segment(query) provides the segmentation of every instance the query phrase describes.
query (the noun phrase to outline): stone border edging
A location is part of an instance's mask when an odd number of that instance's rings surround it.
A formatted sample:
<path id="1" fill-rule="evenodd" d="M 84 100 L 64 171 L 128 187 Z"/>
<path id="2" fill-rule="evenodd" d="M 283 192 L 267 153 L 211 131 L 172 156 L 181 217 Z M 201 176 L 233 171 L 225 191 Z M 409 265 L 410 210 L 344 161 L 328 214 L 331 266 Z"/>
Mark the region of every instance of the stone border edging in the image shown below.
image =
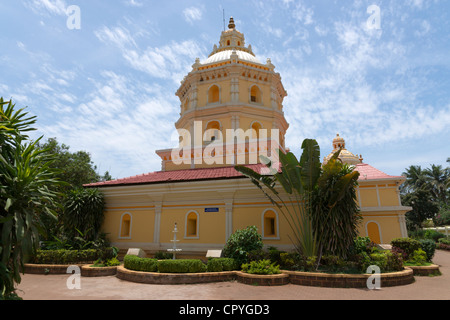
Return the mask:
<path id="1" fill-rule="evenodd" d="M 282 271 L 290 275 L 289 276 L 290 283 L 299 285 L 324 287 L 345 288 L 367 288 L 367 281 L 371 274 L 336 274 L 314 273 L 308 272 L 286 271 Z M 410 284 L 414 282 L 413 270 L 406 266 L 403 271 L 381 274 L 380 277 L 381 287 L 390 287 Z"/>
<path id="2" fill-rule="evenodd" d="M 116 273 L 117 267 L 90 267 L 92 263 L 88 264 L 84 263 L 78 263 L 74 264 L 63 265 L 41 264 L 24 264 L 23 272 L 29 274 L 45 274 L 43 275 L 52 274 L 67 274 L 67 270 L 69 267 L 74 265 L 80 267 L 81 275 L 87 277 L 106 276 L 115 275 Z"/>
<path id="3" fill-rule="evenodd" d="M 285 273 L 270 275 L 262 275 L 250 274 L 239 271 L 235 271 L 236 278 L 238 282 L 250 285 L 267 286 L 279 286 L 289 284 L 290 280 L 289 274 Z"/>
<path id="4" fill-rule="evenodd" d="M 330 274 L 292 271 L 284 271 L 280 274 L 270 275 L 259 275 L 249 274 L 239 271 L 196 273 L 160 273 L 133 271 L 120 266 L 118 266 L 116 276 L 120 279 L 135 282 L 151 284 L 188 284 L 214 282 L 219 282 L 235 280 L 242 283 L 251 285 L 272 286 L 276 286 L 285 285 L 290 283 L 299 285 L 310 286 L 345 288 L 367 288 L 367 279 L 372 275 L 368 274 Z M 405 285 L 410 284 L 414 282 L 413 270 L 405 266 L 405 270 L 397 272 L 381 274 L 381 287 L 387 287 Z"/>
<path id="5" fill-rule="evenodd" d="M 429 266 L 409 266 L 407 267 L 413 269 L 414 275 L 420 276 L 439 275 L 441 274 L 438 265 L 433 264 Z"/>
<path id="6" fill-rule="evenodd" d="M 129 270 L 122 266 L 118 266 L 116 277 L 123 280 L 134 282 L 150 284 L 191 284 L 200 283 L 217 282 L 230 281 L 235 279 L 234 271 L 216 272 L 194 273 L 168 273 L 146 272 Z"/>
<path id="7" fill-rule="evenodd" d="M 92 277 L 111 276 L 116 275 L 117 271 L 117 266 L 103 267 L 91 267 L 92 264 L 86 264 L 88 265 L 83 265 L 81 268 L 81 276 Z"/>
<path id="8" fill-rule="evenodd" d="M 60 265 L 54 264 L 56 265 L 48 264 L 24 264 L 24 268 L 23 271 L 24 273 L 33 274 L 67 274 L 67 270 L 69 266 L 74 265 L 78 266 L 81 269 L 84 264 L 85 266 L 85 263 L 80 264 L 78 263 L 73 263 L 75 264 L 65 265 Z"/>

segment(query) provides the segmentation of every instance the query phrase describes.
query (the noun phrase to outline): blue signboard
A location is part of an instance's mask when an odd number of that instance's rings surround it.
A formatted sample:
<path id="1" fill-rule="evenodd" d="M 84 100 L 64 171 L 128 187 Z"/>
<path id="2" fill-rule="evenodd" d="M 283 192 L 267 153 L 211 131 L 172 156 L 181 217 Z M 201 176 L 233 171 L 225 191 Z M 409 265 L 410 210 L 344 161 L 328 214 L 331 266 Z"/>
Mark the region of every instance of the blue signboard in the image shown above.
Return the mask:
<path id="1" fill-rule="evenodd" d="M 219 208 L 205 208 L 204 212 L 219 212 Z"/>

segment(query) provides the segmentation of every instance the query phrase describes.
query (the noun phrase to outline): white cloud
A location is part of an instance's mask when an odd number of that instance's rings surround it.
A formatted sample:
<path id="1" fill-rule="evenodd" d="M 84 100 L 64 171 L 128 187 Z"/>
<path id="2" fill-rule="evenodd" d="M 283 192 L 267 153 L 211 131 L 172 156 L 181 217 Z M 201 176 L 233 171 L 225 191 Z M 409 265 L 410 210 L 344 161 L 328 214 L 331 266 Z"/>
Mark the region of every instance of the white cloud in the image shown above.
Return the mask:
<path id="1" fill-rule="evenodd" d="M 104 26 L 100 29 L 95 31 L 94 33 L 99 40 L 105 43 L 111 43 L 122 49 L 128 46 L 136 46 L 135 42 L 129 31 L 125 28 L 119 27 L 109 28 Z"/>
<path id="2" fill-rule="evenodd" d="M 309 25 L 313 23 L 314 22 L 313 18 L 314 12 L 311 8 L 306 7 L 302 2 L 298 1 L 299 2 L 295 2 L 295 8 L 292 9 L 292 14 L 293 18 L 301 22 L 305 25 Z M 286 4 L 290 5 L 290 1 Z"/>
<path id="3" fill-rule="evenodd" d="M 123 76 L 111 71 L 103 71 L 100 79 L 88 79 L 92 84 L 92 89 L 88 95 L 77 98 L 82 102 L 73 106 L 73 111 L 69 114 L 61 116 L 50 124 L 41 127 L 39 131 L 44 132 L 46 137 L 58 137 L 58 141 L 63 142 L 68 145 L 74 150 L 86 150 L 91 153 L 93 161 L 98 165 L 101 174 L 108 169 L 115 178 L 144 173 L 142 170 L 150 172 L 160 169 L 161 161 L 154 151 L 167 148 L 170 144 L 169 138 L 175 129 L 177 98 L 165 88 L 158 86 L 139 82 L 132 78 Z"/>
<path id="4" fill-rule="evenodd" d="M 120 27 L 112 28 L 104 27 L 94 32 L 100 41 L 113 44 L 121 50 L 124 59 L 129 65 L 135 69 L 146 73 L 156 78 L 165 79 L 172 79 L 175 83 L 179 83 L 190 70 L 191 65 L 196 58 L 204 55 L 205 49 L 198 45 L 196 41 L 190 40 L 179 42 L 174 41 L 167 45 L 160 47 L 148 47 L 143 50 L 139 48 L 130 32 L 126 28 Z"/>
<path id="5" fill-rule="evenodd" d="M 52 14 L 61 15 L 66 15 L 66 10 L 68 6 L 65 0 L 33 0 L 25 2 L 25 6 L 26 5 L 36 12 L 41 13 L 47 12 Z"/>
<path id="6" fill-rule="evenodd" d="M 161 47 L 150 47 L 141 52 L 134 50 L 126 50 L 123 54 L 127 62 L 134 68 L 147 73 L 155 77 L 165 79 L 171 79 L 178 84 L 190 70 L 190 68 L 195 58 L 199 57 L 203 55 L 204 49 L 198 45 L 195 41 L 189 40 L 181 42 L 172 42 L 171 44 Z"/>
<path id="7" fill-rule="evenodd" d="M 415 35 L 418 37 L 422 37 L 426 35 L 430 32 L 431 28 L 431 26 L 429 22 L 425 20 L 423 20 L 420 25 L 420 30 L 417 30 L 415 31 Z"/>
<path id="8" fill-rule="evenodd" d="M 198 21 L 202 19 L 203 11 L 203 9 L 202 8 L 194 7 L 190 7 L 183 10 L 183 15 L 187 23 L 193 24 L 194 21 Z"/>
<path id="9" fill-rule="evenodd" d="M 337 132 L 346 138 L 352 139 L 353 148 L 373 146 L 434 135 L 447 130 L 450 119 L 450 105 L 429 105 L 420 101 L 420 95 L 429 89 L 423 85 L 424 81 L 421 74 L 416 74 L 414 69 L 408 68 L 406 56 L 410 50 L 393 38 L 381 39 L 380 34 L 366 32 L 359 18 L 352 21 L 335 21 L 333 30 L 328 32 L 328 36 L 334 35 L 337 44 L 322 57 L 320 65 L 306 65 L 301 63 L 304 57 L 297 57 L 287 49 L 284 54 L 273 60 L 282 76 L 288 95 L 284 104 L 284 111 L 292 129 L 288 130 L 286 138 L 287 146 L 298 151 L 299 137 L 316 138 L 327 150 L 331 145 L 331 141 Z M 283 62 L 277 65 L 276 61 Z"/>
<path id="10" fill-rule="evenodd" d="M 125 3 L 126 5 L 134 7 L 142 7 L 143 5 L 144 4 L 135 0 L 126 0 Z"/>

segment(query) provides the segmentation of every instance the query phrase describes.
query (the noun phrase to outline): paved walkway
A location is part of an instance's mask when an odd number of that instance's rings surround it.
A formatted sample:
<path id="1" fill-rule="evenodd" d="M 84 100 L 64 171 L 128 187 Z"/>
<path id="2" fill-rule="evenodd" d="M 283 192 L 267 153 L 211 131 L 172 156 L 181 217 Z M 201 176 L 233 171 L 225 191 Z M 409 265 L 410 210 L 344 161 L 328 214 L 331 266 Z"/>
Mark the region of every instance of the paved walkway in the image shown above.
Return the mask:
<path id="1" fill-rule="evenodd" d="M 336 288 L 338 289 L 300 286 L 291 284 L 278 287 L 257 287 L 234 282 L 228 282 L 204 284 L 182 285 L 155 285 L 134 283 L 121 280 L 114 276 L 104 277 L 81 277 L 81 289 L 68 289 L 66 283 L 70 275 L 36 275 L 28 274 L 22 275 L 22 281 L 18 288 L 18 294 L 25 300 L 414 300 L 450 300 L 450 252 L 437 250 L 433 262 L 440 265 L 441 276 L 431 277 L 415 277 L 415 283 L 405 286 L 380 288 L 380 290 L 356 289 Z"/>

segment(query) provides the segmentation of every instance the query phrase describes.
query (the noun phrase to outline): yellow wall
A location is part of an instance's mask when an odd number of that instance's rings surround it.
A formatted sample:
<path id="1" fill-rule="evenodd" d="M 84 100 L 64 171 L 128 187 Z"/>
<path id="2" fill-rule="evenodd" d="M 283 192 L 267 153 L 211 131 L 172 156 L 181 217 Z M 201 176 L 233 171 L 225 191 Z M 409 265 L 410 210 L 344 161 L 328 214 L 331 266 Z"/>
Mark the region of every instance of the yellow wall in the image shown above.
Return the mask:
<path id="1" fill-rule="evenodd" d="M 127 210 L 109 210 L 105 211 L 105 219 L 102 230 L 108 234 L 108 239 L 113 242 L 119 241 L 122 242 L 141 242 L 145 243 L 149 242 L 153 242 L 154 226 L 155 217 L 154 210 L 136 210 L 131 209 Z M 120 239 L 119 234 L 121 218 L 124 213 L 130 213 L 132 217 L 131 224 L 131 239 Z"/>
<path id="2" fill-rule="evenodd" d="M 278 213 L 277 238 L 263 239 L 264 244 L 286 248 L 292 245 L 289 236 L 291 230 L 281 211 L 274 208 L 259 190 L 246 180 L 218 180 L 216 181 L 186 183 L 181 192 L 176 190 L 179 184 L 175 183 L 164 192 L 160 219 L 159 242 L 154 244 L 155 208 L 150 196 L 160 185 L 135 186 L 131 194 L 143 194 L 134 196 L 130 195 L 116 196 L 121 193 L 112 188 L 104 192 L 107 201 L 107 207 L 103 229 L 108 235 L 109 240 L 116 246 L 124 248 L 141 244 L 143 247 L 151 245 L 154 250 L 172 245 L 173 235 L 172 231 L 176 221 L 179 231 L 177 235 L 179 244 L 189 248 L 189 244 L 197 250 L 205 250 L 222 247 L 226 241 L 227 223 L 226 202 L 224 197 L 232 197 L 232 219 L 231 232 L 253 225 L 263 234 L 263 212 L 269 208 Z M 378 197 L 375 189 L 368 188 L 359 190 L 361 196 L 360 201 L 367 206 L 362 207 L 363 222 L 359 225 L 358 229 L 360 236 L 368 236 L 367 223 L 373 220 L 381 231 L 380 242 L 389 243 L 394 238 L 402 237 L 402 231 L 399 218 L 403 216 L 407 209 L 398 205 L 397 187 L 378 184 L 378 190 L 382 206 L 378 206 Z M 185 235 L 186 217 L 189 212 L 195 210 L 198 214 L 198 239 L 187 239 Z M 119 239 L 119 232 L 121 215 L 126 212 L 132 213 L 132 230 L 130 239 Z M 220 212 L 205 212 L 206 207 L 218 207 Z M 109 192 L 114 192 L 115 196 L 109 196 Z M 224 196 L 222 189 L 227 191 Z"/>
<path id="3" fill-rule="evenodd" d="M 185 244 L 212 243 L 221 244 L 225 242 L 225 229 L 216 226 L 225 226 L 225 219 L 224 208 L 219 208 L 219 212 L 204 212 L 204 207 L 193 208 L 186 209 L 173 209 L 163 208 L 161 217 L 160 240 L 161 243 L 170 243 L 173 238 L 173 231 L 175 223 L 177 223 L 178 232 L 177 235 L 177 239 L 180 240 L 179 244 Z M 197 222 L 199 226 L 199 239 L 190 239 L 190 237 L 185 238 L 186 216 L 190 211 L 195 211 L 199 214 L 199 219 Z"/>

